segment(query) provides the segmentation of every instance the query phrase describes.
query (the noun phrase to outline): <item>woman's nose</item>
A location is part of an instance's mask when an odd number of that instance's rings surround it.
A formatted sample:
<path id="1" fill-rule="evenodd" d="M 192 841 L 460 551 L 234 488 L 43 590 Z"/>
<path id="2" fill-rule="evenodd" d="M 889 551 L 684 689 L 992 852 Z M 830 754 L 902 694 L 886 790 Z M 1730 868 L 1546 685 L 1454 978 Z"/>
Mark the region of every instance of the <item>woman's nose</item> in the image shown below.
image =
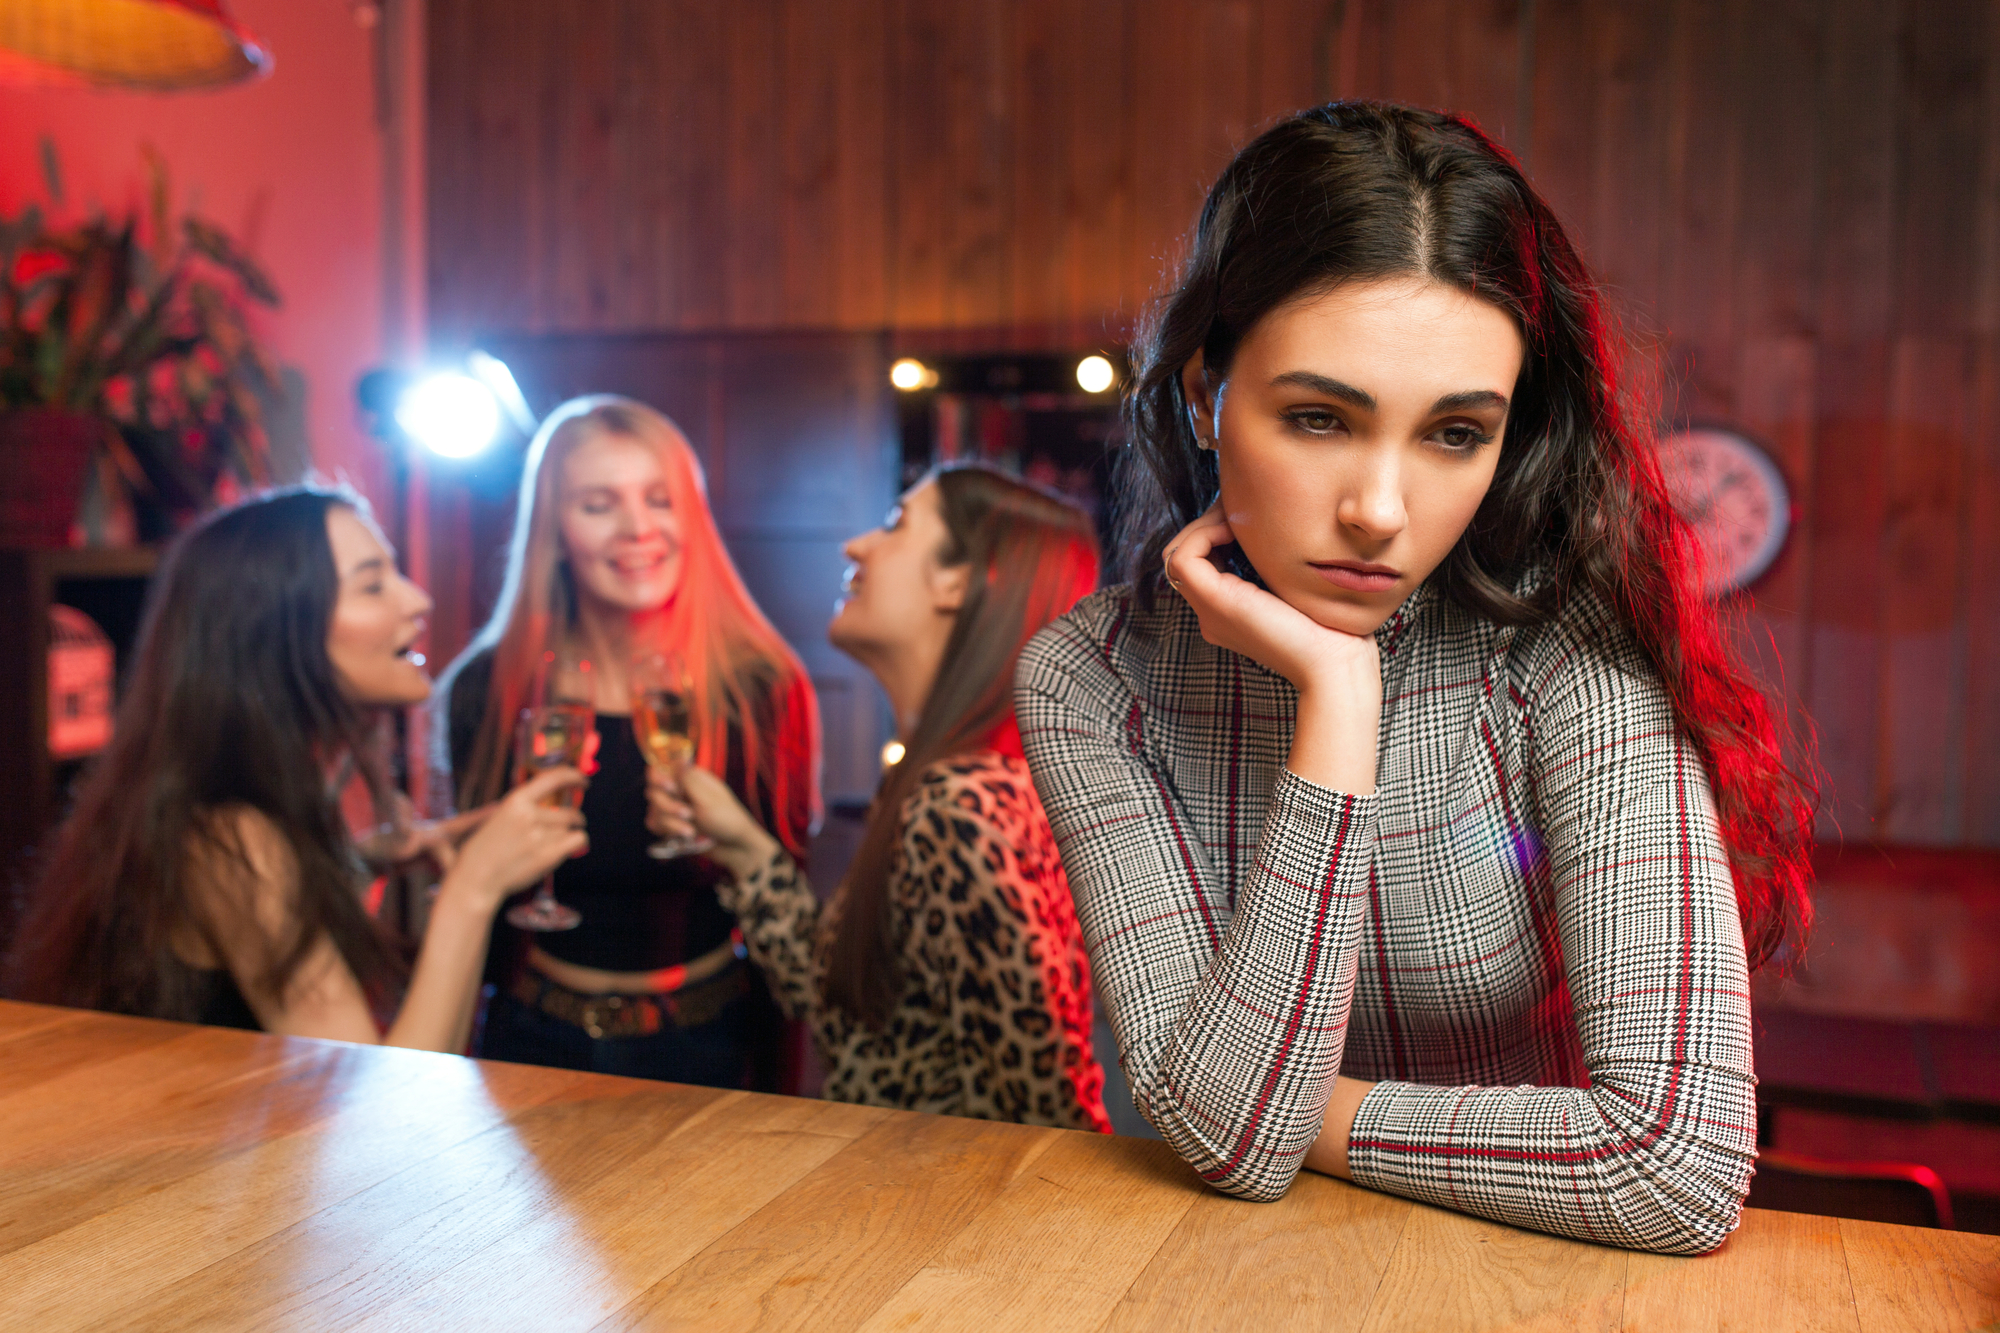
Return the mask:
<path id="1" fill-rule="evenodd" d="M 1341 523 L 1373 541 L 1387 541 L 1402 531 L 1407 520 L 1399 465 L 1391 452 L 1385 450 L 1382 455 L 1368 460 L 1360 474 L 1352 478 L 1338 504 L 1337 517 Z"/>
<path id="2" fill-rule="evenodd" d="M 425 589 L 406 577 L 403 581 L 406 592 L 406 600 L 410 606 L 410 615 L 426 618 L 434 608 L 434 601 Z"/>
<path id="3" fill-rule="evenodd" d="M 633 535 L 648 535 L 660 526 L 650 506 L 641 501 L 628 502 L 619 506 L 620 529 L 625 533 Z"/>
<path id="4" fill-rule="evenodd" d="M 863 559 L 867 550 L 872 544 L 872 540 L 876 534 L 876 529 L 854 536 L 844 543 L 842 550 L 843 556 L 849 561 L 858 563 Z"/>

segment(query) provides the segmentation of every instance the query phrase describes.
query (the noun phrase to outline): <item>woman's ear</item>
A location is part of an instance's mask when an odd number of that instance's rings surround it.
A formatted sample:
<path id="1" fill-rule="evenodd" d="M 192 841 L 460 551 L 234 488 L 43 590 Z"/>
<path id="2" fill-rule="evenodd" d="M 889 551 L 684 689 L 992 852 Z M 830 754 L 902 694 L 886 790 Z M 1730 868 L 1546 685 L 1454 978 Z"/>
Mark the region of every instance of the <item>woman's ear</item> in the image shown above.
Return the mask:
<path id="1" fill-rule="evenodd" d="M 969 588 L 972 564 L 969 560 L 955 566 L 938 565 L 933 568 L 929 579 L 934 612 L 945 615 L 956 615 L 963 605 Z"/>
<path id="2" fill-rule="evenodd" d="M 1203 352 L 1198 349 L 1181 370 L 1181 385 L 1192 432 L 1198 447 L 1205 449 L 1214 449 L 1217 428 L 1214 416 L 1216 399 L 1211 391 Z"/>

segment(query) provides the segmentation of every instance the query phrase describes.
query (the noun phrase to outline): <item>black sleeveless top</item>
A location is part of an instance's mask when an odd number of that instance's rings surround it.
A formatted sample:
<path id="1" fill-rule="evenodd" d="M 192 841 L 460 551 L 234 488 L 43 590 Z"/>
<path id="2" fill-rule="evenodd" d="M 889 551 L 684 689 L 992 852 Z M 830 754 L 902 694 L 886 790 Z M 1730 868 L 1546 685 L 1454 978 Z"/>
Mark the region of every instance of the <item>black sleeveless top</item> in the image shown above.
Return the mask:
<path id="1" fill-rule="evenodd" d="M 579 911 L 583 922 L 573 930 L 540 934 L 532 941 L 553 957 L 577 965 L 612 971 L 650 971 L 695 959 L 723 944 L 736 921 L 723 907 L 714 888 L 725 872 L 701 856 L 655 861 L 645 850 L 657 837 L 646 828 L 646 764 L 627 716 L 599 713 L 597 764 L 582 802 L 590 843 L 587 855 L 564 863 L 555 873 L 556 898 Z M 447 705 L 450 758 L 454 774 L 465 772 L 490 687 L 492 658 L 489 651 L 466 662 L 450 683 Z M 726 782 L 763 826 L 776 832 L 780 826 L 767 798 L 748 794 L 739 745 L 732 744 Z M 489 958 L 488 978 L 497 981 L 523 942 L 505 938 L 515 933 L 501 921 Z"/>
<path id="2" fill-rule="evenodd" d="M 226 969 L 192 969 L 195 975 L 203 981 L 206 997 L 196 1019 L 202 1025 L 234 1028 L 252 1031 L 262 1031 L 261 1023 L 245 999 L 231 972 Z"/>

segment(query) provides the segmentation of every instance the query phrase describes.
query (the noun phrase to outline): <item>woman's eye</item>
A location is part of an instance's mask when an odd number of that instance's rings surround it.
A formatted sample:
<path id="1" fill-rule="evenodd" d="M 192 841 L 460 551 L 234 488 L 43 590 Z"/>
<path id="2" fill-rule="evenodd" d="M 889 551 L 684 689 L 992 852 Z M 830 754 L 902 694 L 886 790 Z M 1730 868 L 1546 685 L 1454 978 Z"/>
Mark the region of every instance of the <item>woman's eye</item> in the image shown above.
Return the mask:
<path id="1" fill-rule="evenodd" d="M 1437 438 L 1448 447 L 1455 450 L 1470 451 L 1491 442 L 1493 435 L 1467 423 L 1457 423 L 1443 428 L 1437 433 Z"/>
<path id="2" fill-rule="evenodd" d="M 1327 434 L 1345 425 L 1334 412 L 1316 409 L 1300 409 L 1287 414 L 1287 419 L 1295 428 L 1310 434 Z"/>

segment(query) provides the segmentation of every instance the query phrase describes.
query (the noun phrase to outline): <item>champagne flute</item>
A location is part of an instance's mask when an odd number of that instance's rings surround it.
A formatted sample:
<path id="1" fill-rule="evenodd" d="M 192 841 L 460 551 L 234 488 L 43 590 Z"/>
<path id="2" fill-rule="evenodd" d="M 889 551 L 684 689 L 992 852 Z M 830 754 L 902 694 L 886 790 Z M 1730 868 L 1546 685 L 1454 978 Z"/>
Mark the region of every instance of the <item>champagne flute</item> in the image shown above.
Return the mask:
<path id="1" fill-rule="evenodd" d="M 594 712 L 591 705 L 559 699 L 523 709 L 517 723 L 514 748 L 517 784 L 531 779 L 543 770 L 560 766 L 582 767 L 594 727 Z M 582 920 L 579 912 L 555 899 L 553 871 L 540 883 L 532 897 L 509 910 L 506 919 L 511 925 L 527 931 L 550 932 L 575 928 Z M 574 787 L 546 798 L 547 805 L 581 806 L 582 788 Z M 550 695 L 556 692 L 553 678 L 547 683 Z M 579 663 L 579 667 L 587 674 L 587 664 Z"/>
<path id="2" fill-rule="evenodd" d="M 650 766 L 670 772 L 693 759 L 696 748 L 692 682 L 683 659 L 671 652 L 646 652 L 635 658 L 630 671 L 633 732 Z M 703 853 L 713 848 L 712 840 L 698 835 L 686 838 L 663 838 L 648 847 L 649 856 L 663 860 Z"/>

